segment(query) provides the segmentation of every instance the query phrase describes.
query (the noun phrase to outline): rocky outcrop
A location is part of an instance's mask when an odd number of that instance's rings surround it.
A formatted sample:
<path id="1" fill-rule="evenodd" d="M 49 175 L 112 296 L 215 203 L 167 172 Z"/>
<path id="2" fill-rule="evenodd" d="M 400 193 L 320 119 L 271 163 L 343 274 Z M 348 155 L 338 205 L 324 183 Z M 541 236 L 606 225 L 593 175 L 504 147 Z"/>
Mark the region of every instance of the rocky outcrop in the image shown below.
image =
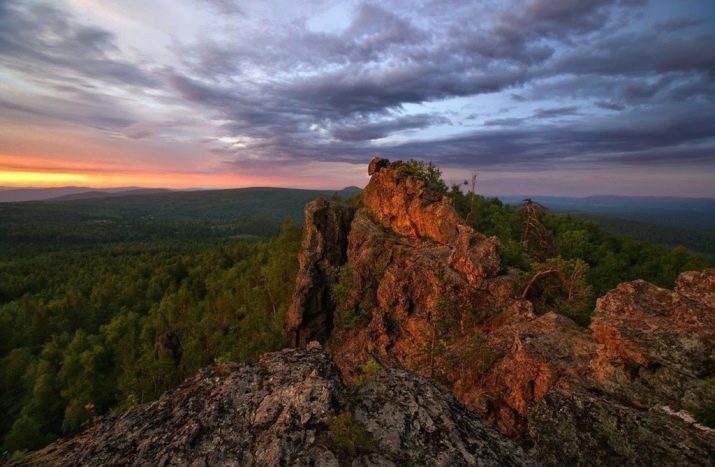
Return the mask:
<path id="1" fill-rule="evenodd" d="M 649 409 L 638 408 L 624 404 L 597 391 L 588 391 L 578 387 L 574 390 L 555 389 L 548 394 L 529 414 L 529 431 L 534 451 L 544 465 L 590 465 L 601 466 L 614 465 L 701 466 L 712 465 L 715 454 L 715 432 L 704 427 L 697 427 L 685 416 L 679 415 L 664 406 L 656 406 Z"/>
<path id="2" fill-rule="evenodd" d="M 376 221 L 403 237 L 428 238 L 442 244 L 450 244 L 457 240 L 460 227 L 465 227 L 454 210 L 443 196 L 429 188 L 426 181 L 418 177 L 402 175 L 401 168 L 405 165 L 400 161 L 390 163 L 386 160 L 375 158 L 367 169 L 371 179 L 363 192 L 365 209 L 370 212 Z"/>
<path id="3" fill-rule="evenodd" d="M 430 188 L 427 182 L 419 177 L 404 175 L 402 169 L 404 165 L 400 160 L 392 163 L 384 159 L 374 158 L 367 169 L 372 178 L 363 191 L 365 209 L 376 222 L 403 237 L 432 241 L 441 244 L 450 246 L 449 266 L 458 271 L 475 287 L 479 287 L 484 279 L 497 275 L 501 267 L 499 252 L 500 245 L 495 237 L 488 238 L 465 224 L 451 205 L 448 198 Z"/>
<path id="4" fill-rule="evenodd" d="M 516 437 L 523 435 L 527 429 L 527 417 L 530 410 L 547 394 L 555 388 L 567 389 L 576 386 L 589 375 L 589 362 L 595 356 L 596 345 L 587 333 L 567 317 L 553 313 L 504 325 L 487 334 L 487 347 L 494 356 L 491 364 L 481 374 L 458 378 L 454 393 L 466 404 L 493 422 L 502 433 Z"/>
<path id="5" fill-rule="evenodd" d="M 313 340 L 325 341 L 330 334 L 333 326 L 333 312 L 335 305 L 331 299 L 329 286 L 337 280 L 338 268 L 346 262 L 347 238 L 354 212 L 354 208 L 319 198 L 307 204 L 304 210 L 305 223 L 302 243 L 298 258 L 299 262 L 299 270 L 291 303 L 287 313 L 286 332 L 295 346 L 301 347 Z"/>
<path id="6" fill-rule="evenodd" d="M 533 315 L 531 304 L 517 297 L 518 276 L 502 272 L 498 238 L 484 236 L 462 221 L 447 198 L 436 192 L 420 176 L 406 175 L 405 164 L 374 158 L 368 169 L 371 178 L 363 193 L 364 206 L 356 212 L 347 232 L 347 247 L 341 287 L 350 291 L 336 307 L 329 339 L 324 339 L 331 354 L 350 382 L 360 377 L 359 366 L 373 358 L 388 366 L 409 369 L 422 375 L 437 378 L 453 388 L 460 398 L 483 415 L 501 422 L 506 433 L 519 431 L 514 427 L 506 428 L 525 416 L 522 409 L 505 409 L 513 403 L 494 398 L 488 407 L 483 403 L 484 389 L 478 379 L 489 365 L 494 353 L 483 340 L 482 330 L 497 315 L 508 321 L 519 321 L 519 316 Z M 313 252 L 301 252 L 301 267 L 295 293 L 297 297 L 310 295 L 309 291 L 326 287 L 321 278 L 308 272 L 321 267 L 310 263 Z M 293 301 L 286 330 L 292 335 L 328 338 L 323 329 L 313 329 L 320 321 L 307 322 L 294 319 L 292 310 L 305 306 Z M 314 210 L 306 209 L 306 225 L 317 223 L 308 217 Z M 507 391 L 499 391 L 507 398 L 513 398 Z M 311 229 L 306 226 L 306 235 L 311 234 Z"/>
<path id="7" fill-rule="evenodd" d="M 405 371 L 385 369 L 375 373 L 360 386 L 348 388 L 342 382 L 339 370 L 316 345 L 309 351 L 287 350 L 262 356 L 255 365 L 219 365 L 205 369 L 156 401 L 104 419 L 80 435 L 58 441 L 26 457 L 21 463 L 25 465 L 74 465 L 247 466 L 430 465 L 526 466 L 535 464 L 521 449 L 467 410 L 442 388 Z"/>
<path id="8" fill-rule="evenodd" d="M 591 327 L 594 333 L 586 336 L 596 346 L 588 366 L 590 371 L 577 378 L 573 386 L 555 388 L 534 404 L 527 413 L 530 441 L 538 458 L 546 465 L 709 465 L 715 457 L 715 430 L 699 423 L 698 418 L 715 416 L 715 301 L 713 297 L 715 270 L 681 273 L 674 291 L 662 289 L 641 280 L 623 283 L 598 300 Z M 576 366 L 583 371 L 583 361 Z"/>
<path id="9" fill-rule="evenodd" d="M 499 276 L 501 268 L 498 239 L 486 237 L 462 222 L 447 198 L 433 191 L 422 178 L 403 174 L 401 161 L 393 163 L 375 158 L 370 165 L 371 180 L 364 191 L 364 207 L 356 211 L 349 226 L 339 235 L 333 230 L 340 222 L 329 222 L 326 235 L 323 218 L 348 219 L 342 213 L 347 207 L 318 200 L 307 206 L 304 245 L 300 255 L 300 268 L 293 301 L 288 312 L 286 331 L 298 347 L 313 339 L 329 343 L 332 355 L 349 380 L 356 379 L 358 366 L 374 356 L 389 365 L 412 369 L 424 375 L 442 374 L 448 379 L 453 372 L 444 359 L 430 358 L 424 348 L 425 339 L 435 332 L 435 320 L 459 319 L 461 331 L 459 336 L 450 336 L 451 346 L 457 347 L 459 338 L 468 338 L 475 324 L 499 311 L 497 307 L 514 300 L 516 279 L 508 275 Z M 330 289 L 337 281 L 337 267 L 344 263 L 350 268 L 341 275 L 351 293 L 339 304 L 332 303 Z M 350 315 L 354 325 L 349 325 L 333 312 L 342 308 L 342 316 Z M 325 249 L 334 244 L 335 256 L 325 260 Z M 469 304 L 463 310 L 449 309 L 452 303 Z"/>
<path id="10" fill-rule="evenodd" d="M 621 284 L 598 300 L 592 323 L 595 338 L 602 346 L 600 353 L 604 359 L 617 359 L 619 365 L 636 365 L 642 367 L 672 367 L 684 376 L 691 378 L 703 377 L 715 372 L 715 291 L 715 275 L 711 271 L 683 273 L 677 280 L 675 291 L 664 290 L 641 280 Z M 608 374 L 601 374 L 599 379 L 605 379 Z"/>
<path id="11" fill-rule="evenodd" d="M 530 302 L 519 298 L 517 275 L 501 268 L 498 240 L 480 234 L 461 221 L 447 199 L 433 192 L 420 176 L 407 176 L 402 164 L 374 158 L 369 167 L 371 179 L 364 192 L 364 206 L 356 211 L 347 233 L 346 256 L 339 283 L 343 301 L 335 304 L 334 326 L 324 342 L 348 381 L 359 381 L 363 376 L 362 366 L 373 359 L 388 367 L 404 368 L 445 383 L 463 403 L 490 421 L 503 433 L 521 441 L 547 465 L 621 463 L 629 465 L 648 464 L 662 457 L 665 463 L 705 464 L 715 456 L 713 432 L 695 420 L 715 417 L 715 270 L 682 274 L 673 291 L 660 289 L 641 280 L 622 284 L 599 300 L 591 329 L 583 329 L 564 316 L 548 313 L 537 317 Z M 658 440 L 659 425 L 667 435 Z M 657 439 L 658 449 L 649 448 Z M 564 452 L 559 452 L 560 436 Z"/>

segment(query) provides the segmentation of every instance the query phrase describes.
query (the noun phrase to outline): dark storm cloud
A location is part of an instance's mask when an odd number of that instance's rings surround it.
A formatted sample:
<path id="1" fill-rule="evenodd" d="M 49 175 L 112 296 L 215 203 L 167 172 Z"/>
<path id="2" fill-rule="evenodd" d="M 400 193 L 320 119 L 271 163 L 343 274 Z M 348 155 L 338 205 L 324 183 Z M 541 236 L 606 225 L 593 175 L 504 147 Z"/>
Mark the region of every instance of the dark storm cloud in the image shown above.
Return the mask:
<path id="1" fill-rule="evenodd" d="M 607 110 L 620 111 L 625 110 L 626 106 L 621 103 L 612 101 L 599 101 L 595 103 L 599 107 Z"/>
<path id="2" fill-rule="evenodd" d="M 670 32 L 677 31 L 694 26 L 702 24 L 706 22 L 706 20 L 702 18 L 689 17 L 685 16 L 681 16 L 669 20 L 659 24 L 659 27 L 665 30 Z"/>
<path id="3" fill-rule="evenodd" d="M 641 75 L 649 73 L 687 72 L 703 72 L 715 77 L 715 50 L 712 46 L 715 41 L 715 33 L 705 33 L 690 37 L 677 37 L 653 32 L 644 34 L 625 34 L 596 41 L 586 48 L 581 48 L 554 63 L 554 69 L 563 73 L 609 75 Z"/>
<path id="4" fill-rule="evenodd" d="M 221 126 L 221 135 L 262 138 L 261 144 L 250 147 L 269 158 L 271 153 L 287 159 L 353 160 L 378 149 L 370 142 L 410 128 L 425 130 L 441 123 L 432 116 L 416 115 L 393 116 L 407 105 L 514 90 L 513 99 L 523 102 L 536 97 L 556 98 L 577 97 L 593 102 L 599 108 L 624 111 L 628 105 L 662 104 L 666 100 L 711 98 L 714 54 L 712 34 L 702 32 L 678 37 L 677 32 L 698 25 L 686 17 L 670 23 L 660 31 L 639 30 L 627 32 L 612 20 L 617 13 L 620 19 L 637 16 L 648 2 L 640 0 L 604 1 L 531 0 L 498 10 L 490 21 L 448 21 L 445 31 L 427 28 L 407 15 L 393 13 L 389 3 L 378 6 L 366 3 L 357 8 L 348 27 L 341 33 L 314 32 L 299 22 L 264 34 L 270 46 L 249 50 L 242 45 L 207 42 L 194 50 L 192 73 L 202 79 L 200 84 L 185 78 L 171 78 L 168 83 L 186 99 L 205 105 L 230 121 Z M 648 129 L 639 129 L 640 121 L 627 122 L 632 140 L 606 132 L 536 130 L 528 118 L 508 117 L 487 120 L 478 136 L 402 145 L 394 150 L 409 150 L 411 155 L 451 163 L 462 160 L 460 154 L 468 154 L 465 146 L 476 145 L 488 163 L 525 163 L 520 154 L 529 153 L 529 163 L 565 158 L 592 162 L 587 155 L 606 147 L 616 155 L 638 150 L 640 137 L 668 147 L 668 139 Z M 583 114 L 577 105 L 538 107 L 532 114 L 533 121 Z M 248 85 L 236 80 L 227 88 L 225 79 L 215 80 L 216 76 L 240 76 L 243 70 L 257 70 L 275 78 L 265 83 Z M 429 14 L 438 22 L 447 15 L 445 6 L 433 2 L 420 11 L 421 16 Z M 687 131 L 681 144 L 689 144 L 694 136 Z M 468 7 L 457 5 L 454 10 L 463 15 Z M 679 128 L 664 128 L 665 133 L 683 130 Z M 513 127 L 508 134 L 496 128 Z M 612 138 L 607 144 L 598 137 Z M 391 151 L 383 145 L 378 150 Z"/>
<path id="5" fill-rule="evenodd" d="M 645 0 L 513 0 L 509 2 L 386 2 L 358 4 L 340 28 L 312 28 L 308 17 L 282 23 L 251 17 L 250 1 L 222 0 L 194 0 L 228 17 L 220 29 L 201 31 L 198 42 L 177 40 L 173 45 L 177 63 L 157 67 L 157 72 L 121 57 L 114 34 L 81 24 L 58 7 L 22 5 L 18 2 L 0 2 L 0 59 L 7 68 L 30 75 L 42 68 L 41 79 L 87 106 L 104 85 L 138 90 L 163 89 L 170 93 L 167 103 L 188 106 L 213 123 L 217 133 L 200 137 L 207 149 L 230 163 L 237 161 L 259 164 L 323 161 L 361 162 L 376 152 L 403 158 L 418 157 L 449 165 L 529 166 L 633 163 L 712 162 L 713 114 L 702 109 L 715 102 L 715 40 L 710 19 L 702 20 L 690 13 L 665 21 L 646 17 L 653 3 Z M 484 95 L 501 95 L 500 108 L 511 98 L 518 111 L 476 111 L 491 118 L 480 123 L 473 108 L 451 115 L 466 99 Z M 65 102 L 43 115 L 72 118 L 85 124 L 113 104 L 97 99 L 94 109 L 71 110 Z M 158 131 L 156 126 L 134 124 L 128 115 L 119 115 L 113 125 L 135 140 L 152 137 Z M 396 135 L 405 143 L 388 146 L 383 139 Z M 30 114 L 44 114 L 35 107 L 12 112 Z M 435 129 L 446 125 L 452 127 L 449 138 Z M 662 119 L 645 118 L 658 113 Z"/>
<path id="6" fill-rule="evenodd" d="M 575 165 L 626 165 L 646 162 L 659 165 L 704 163 L 715 164 L 715 152 L 711 149 L 715 138 L 715 112 L 692 112 L 677 116 L 663 115 L 657 119 L 644 119 L 642 114 L 623 119 L 602 121 L 597 125 L 579 123 L 565 126 L 554 125 L 483 130 L 454 138 L 416 143 L 408 143 L 384 149 L 380 153 L 397 156 L 401 154 L 422 158 L 439 158 L 443 164 L 461 167 L 518 166 L 522 168 L 548 168 L 557 164 L 565 168 Z M 686 143 L 710 143 L 710 147 L 702 145 L 685 146 Z"/>

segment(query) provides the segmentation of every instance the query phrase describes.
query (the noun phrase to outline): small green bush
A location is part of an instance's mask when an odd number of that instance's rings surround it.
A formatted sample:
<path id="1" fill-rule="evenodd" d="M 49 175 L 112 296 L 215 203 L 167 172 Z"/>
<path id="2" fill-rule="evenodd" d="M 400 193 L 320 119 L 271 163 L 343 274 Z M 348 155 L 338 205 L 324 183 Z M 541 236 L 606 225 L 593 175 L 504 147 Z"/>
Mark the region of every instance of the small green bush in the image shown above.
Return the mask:
<path id="1" fill-rule="evenodd" d="M 329 424 L 330 436 L 334 444 L 348 455 L 352 457 L 359 453 L 364 453 L 374 451 L 375 442 L 370 433 L 355 419 L 350 411 L 346 410 L 331 419 Z"/>
<path id="2" fill-rule="evenodd" d="M 429 188 L 441 194 L 446 194 L 448 190 L 447 186 L 441 178 L 441 170 L 438 168 L 431 162 L 426 163 L 422 161 L 410 160 L 398 167 L 398 174 L 402 176 L 410 176 L 419 178 L 425 181 Z"/>

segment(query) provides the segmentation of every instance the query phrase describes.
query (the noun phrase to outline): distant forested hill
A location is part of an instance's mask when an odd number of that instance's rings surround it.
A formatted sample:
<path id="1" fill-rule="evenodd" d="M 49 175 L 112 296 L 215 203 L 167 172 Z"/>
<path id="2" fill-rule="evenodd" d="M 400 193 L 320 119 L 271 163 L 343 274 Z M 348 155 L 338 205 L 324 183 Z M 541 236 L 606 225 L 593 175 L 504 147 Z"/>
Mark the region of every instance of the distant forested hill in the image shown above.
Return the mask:
<path id="1" fill-rule="evenodd" d="M 531 197 L 553 212 L 569 214 L 579 219 L 595 222 L 605 230 L 612 234 L 629 236 L 635 239 L 672 248 L 682 246 L 715 259 L 715 199 L 701 198 L 594 196 L 583 198 L 551 197 L 537 197 Z M 517 205 L 526 197 L 522 196 L 502 196 L 501 200 L 511 205 Z"/>
<path id="2" fill-rule="evenodd" d="M 0 255 L 9 251 L 16 253 L 24 248 L 32 250 L 129 242 L 163 240 L 189 240 L 196 241 L 209 239 L 252 236 L 257 237 L 269 237 L 277 234 L 283 221 L 289 219 L 301 225 L 303 205 L 319 196 L 330 197 L 336 194 L 332 191 L 268 188 L 247 188 L 241 189 L 152 193 L 85 199 L 55 200 L 0 204 Z M 337 192 L 345 196 L 354 194 L 354 188 Z"/>
<path id="3" fill-rule="evenodd" d="M 711 259 L 715 259 L 715 230 L 702 230 L 685 226 L 680 227 L 628 219 L 612 216 L 584 213 L 573 213 L 572 216 L 578 219 L 594 222 L 606 231 L 613 234 L 629 236 L 641 241 L 673 248 L 683 246 L 693 251 L 706 255 Z"/>

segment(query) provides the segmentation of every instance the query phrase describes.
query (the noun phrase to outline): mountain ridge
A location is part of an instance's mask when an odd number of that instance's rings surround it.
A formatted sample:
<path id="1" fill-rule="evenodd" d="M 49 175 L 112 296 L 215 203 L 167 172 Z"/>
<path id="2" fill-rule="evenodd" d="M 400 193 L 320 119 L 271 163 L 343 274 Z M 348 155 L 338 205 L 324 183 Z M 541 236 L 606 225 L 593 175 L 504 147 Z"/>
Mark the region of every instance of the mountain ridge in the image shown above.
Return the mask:
<path id="1" fill-rule="evenodd" d="M 363 193 L 364 205 L 350 212 L 350 222 L 334 221 L 343 218 L 346 207 L 325 201 L 311 202 L 306 208 L 304 242 L 299 256 L 300 268 L 286 323 L 286 334 L 299 346 L 313 339 L 321 340 L 348 380 L 358 379 L 361 366 L 373 359 L 386 367 L 405 368 L 444 382 L 461 401 L 491 422 L 503 433 L 530 445 L 537 459 L 547 465 L 702 463 L 715 454 L 715 431 L 703 426 L 689 425 L 663 411 L 662 406 L 677 412 L 713 411 L 715 391 L 708 382 L 715 359 L 715 270 L 681 273 L 672 292 L 642 281 L 624 282 L 597 300 L 592 326 L 584 329 L 562 314 L 535 308 L 536 297 L 513 268 L 503 267 L 499 239 L 478 233 L 458 218 L 449 198 L 436 191 L 406 163 L 374 159 L 368 169 L 371 179 Z M 558 417 L 587 405 L 588 412 L 570 414 L 569 425 L 559 425 Z M 551 268 L 536 273 L 529 284 L 544 274 L 563 274 L 552 264 Z M 570 300 L 577 284 L 564 277 Z M 583 416 L 591 417 L 593 424 L 585 427 L 577 421 Z M 615 419 L 617 429 L 607 430 L 608 419 Z M 577 277 L 577 268 L 568 277 Z"/>

